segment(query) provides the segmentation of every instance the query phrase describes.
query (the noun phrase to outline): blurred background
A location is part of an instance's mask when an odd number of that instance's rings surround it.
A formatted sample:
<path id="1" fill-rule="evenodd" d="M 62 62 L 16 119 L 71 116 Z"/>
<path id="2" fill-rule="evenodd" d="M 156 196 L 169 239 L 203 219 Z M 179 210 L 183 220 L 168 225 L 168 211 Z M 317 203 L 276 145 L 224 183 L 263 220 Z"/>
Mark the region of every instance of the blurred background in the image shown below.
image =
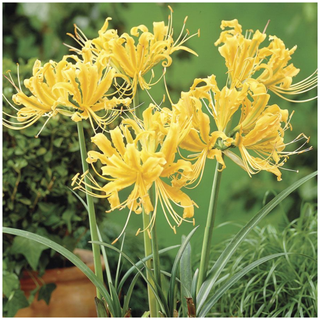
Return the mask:
<path id="1" fill-rule="evenodd" d="M 26 228 L 32 218 L 33 228 L 51 229 L 42 233 L 71 234 L 73 230 L 87 230 L 86 215 L 74 196 L 68 189 L 71 177 L 80 170 L 74 123 L 65 120 L 61 123 L 56 119 L 47 125 L 38 139 L 33 138 L 43 124 L 42 118 L 39 125 L 20 132 L 4 129 L 4 225 Z M 173 63 L 167 71 L 166 77 L 172 100 L 177 101 L 181 91 L 187 91 L 195 78 L 215 74 L 220 88 L 225 84 L 227 71 L 224 61 L 213 43 L 219 38 L 221 20 L 238 19 L 244 31 L 250 29 L 262 31 L 270 19 L 266 33 L 278 37 L 283 40 L 287 48 L 298 47 L 291 61 L 300 71 L 294 82 L 305 79 L 317 69 L 317 3 L 172 3 L 174 32 L 176 38 L 179 34 L 184 20 L 188 15 L 187 28 L 193 35 L 199 28 L 201 36 L 193 38 L 186 44 L 198 53 L 198 57 L 180 51 L 173 56 Z M 89 39 L 96 37 L 106 18 L 111 16 L 110 28 L 118 29 L 119 33 L 129 32 L 132 27 L 144 24 L 151 30 L 153 21 L 166 21 L 170 12 L 167 3 L 3 3 L 3 73 L 10 69 L 15 78 L 16 62 L 20 63 L 20 77 L 29 77 L 35 57 L 44 62 L 51 60 L 60 60 L 63 55 L 68 54 L 68 48 L 63 44 L 76 45 L 73 39 L 66 34 L 74 32 L 75 23 Z M 314 150 L 290 158 L 285 167 L 299 172 L 283 171 L 283 180 L 277 183 L 275 175 L 263 172 L 250 178 L 243 170 L 226 159 L 227 168 L 223 171 L 216 225 L 231 221 L 244 224 L 270 199 L 295 181 L 317 169 L 317 101 L 296 104 L 285 101 L 272 94 L 269 104 L 277 103 L 282 109 L 296 110 L 292 120 L 293 132 L 286 132 L 287 143 L 302 132 L 309 137 Z M 316 201 L 317 193 L 316 180 L 304 185 L 287 199 L 264 220 L 263 224 L 270 222 L 281 230 L 290 221 L 298 217 L 303 201 Z M 201 185 L 187 192 L 199 207 L 195 212 L 195 221 L 200 227 L 192 241 L 196 252 L 200 250 L 215 165 L 215 161 L 208 161 Z M 97 205 L 98 214 L 110 237 L 118 235 L 126 219 L 126 210 L 104 213 L 108 208 L 107 201 L 100 201 Z M 185 223 L 178 228 L 175 236 L 162 215 L 158 214 L 158 236 L 162 247 L 180 243 L 182 235 L 190 232 L 193 225 Z M 217 229 L 213 241 L 217 243 L 234 233 L 240 227 L 228 224 Z M 63 219 L 48 222 L 42 213 L 51 203 L 55 203 L 55 212 L 60 212 Z M 157 102 L 161 101 L 164 91 L 163 83 L 159 82 L 151 91 L 151 95 Z M 141 216 L 132 216 L 127 232 L 134 234 L 142 223 Z M 9 98 L 14 92 L 12 86 L 4 78 L 3 87 L 4 93 Z M 150 104 L 150 99 L 144 92 L 140 92 L 140 102 L 144 102 L 144 108 Z M 294 98 L 301 100 L 316 96 L 318 92 L 314 91 Z M 36 184 L 30 187 L 31 181 L 37 173 L 39 177 Z M 143 241 L 141 233 L 136 241 Z M 156 70 L 160 76 L 161 67 Z M 87 127 L 89 137 L 91 128 Z"/>

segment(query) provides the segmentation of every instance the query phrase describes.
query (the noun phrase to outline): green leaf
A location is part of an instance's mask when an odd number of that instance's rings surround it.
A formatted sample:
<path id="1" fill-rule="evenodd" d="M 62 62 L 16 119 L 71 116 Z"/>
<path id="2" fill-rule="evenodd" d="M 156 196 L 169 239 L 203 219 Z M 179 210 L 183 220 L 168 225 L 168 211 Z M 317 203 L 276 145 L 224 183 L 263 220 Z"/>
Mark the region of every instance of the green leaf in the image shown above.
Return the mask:
<path id="1" fill-rule="evenodd" d="M 189 242 L 181 258 L 180 265 L 180 279 L 183 285 L 182 287 L 181 285 L 181 293 L 182 307 L 183 317 L 187 317 L 187 303 L 185 298 L 191 298 L 191 293 L 190 295 L 191 289 L 192 279 L 191 258 L 191 246 Z M 182 242 L 185 241 L 185 236 L 182 237 Z"/>
<path id="2" fill-rule="evenodd" d="M 44 159 L 45 162 L 50 162 L 52 158 L 52 153 L 53 152 L 49 151 L 45 154 Z"/>
<path id="3" fill-rule="evenodd" d="M 246 274 L 253 269 L 263 263 L 272 259 L 287 255 L 289 253 L 277 253 L 279 254 L 275 254 L 269 255 L 258 260 L 252 263 L 244 268 L 239 272 L 233 276 L 221 287 L 217 290 L 213 296 L 208 299 L 208 300 L 199 312 L 197 312 L 197 317 L 206 317 L 206 316 L 210 311 L 213 306 L 229 288 L 230 288 L 240 279 Z"/>
<path id="4" fill-rule="evenodd" d="M 36 153 L 37 156 L 41 156 L 45 154 L 46 154 L 47 151 L 46 148 L 42 147 L 38 149 Z"/>
<path id="5" fill-rule="evenodd" d="M 13 291 L 20 288 L 20 282 L 18 277 L 16 274 L 12 273 L 5 272 L 4 274 L 3 272 L 3 294 L 7 297 L 9 297 L 12 292 Z"/>
<path id="6" fill-rule="evenodd" d="M 29 305 L 28 301 L 25 296 L 22 290 L 16 290 L 12 296 L 11 295 L 7 302 L 5 308 L 7 312 L 7 317 L 14 317 L 17 312 L 19 309 L 28 307 Z"/>
<path id="7" fill-rule="evenodd" d="M 28 303 L 31 304 L 35 298 L 36 293 L 39 291 L 39 287 L 37 285 L 37 287 L 29 292 Z"/>
<path id="8" fill-rule="evenodd" d="M 126 296 L 124 297 L 123 310 L 123 316 L 128 312 L 129 308 L 129 304 L 133 291 L 135 285 L 140 275 L 141 274 L 137 273 L 131 282 L 129 288 L 128 288 Z"/>
<path id="9" fill-rule="evenodd" d="M 37 270 L 37 268 L 42 251 L 48 249 L 48 247 L 42 244 L 39 244 L 30 239 L 18 236 L 14 238 L 13 243 L 11 249 L 11 253 L 14 254 L 21 254 L 25 257 L 32 268 L 33 270 Z"/>
<path id="10" fill-rule="evenodd" d="M 38 301 L 42 299 L 46 302 L 47 305 L 49 305 L 50 300 L 52 292 L 56 289 L 56 284 L 52 283 L 48 283 L 50 284 L 45 284 L 40 288 L 38 296 Z"/>
<path id="11" fill-rule="evenodd" d="M 118 295 L 117 296 L 117 292 L 114 286 L 112 285 L 110 285 L 111 292 L 110 292 L 112 300 L 113 300 L 114 306 L 115 311 L 114 311 L 116 315 L 119 315 L 119 318 L 122 314 L 121 307 Z"/>
<path id="12" fill-rule="evenodd" d="M 66 177 L 68 174 L 68 170 L 64 167 L 62 165 L 60 166 L 55 167 L 55 171 L 62 177 Z"/>
<path id="13" fill-rule="evenodd" d="M 103 301 L 96 297 L 95 298 L 95 302 L 97 315 L 98 317 L 102 317 L 106 318 L 109 317 L 109 316 L 104 303 Z"/>
<path id="14" fill-rule="evenodd" d="M 200 311 L 218 278 L 223 269 L 232 256 L 235 251 L 251 230 L 273 209 L 291 193 L 300 186 L 307 181 L 311 179 L 317 175 L 317 171 L 297 181 L 279 194 L 274 198 L 255 215 L 238 233 L 231 242 L 221 254 L 216 262 L 208 273 L 207 278 L 203 283 L 198 293 L 196 306 L 198 311 Z"/>
<path id="15" fill-rule="evenodd" d="M 58 148 L 60 147 L 62 142 L 63 142 L 64 138 L 63 137 L 59 137 L 61 138 L 58 138 L 53 141 L 53 145 Z"/>
<path id="16" fill-rule="evenodd" d="M 198 279 L 199 272 L 199 268 L 198 270 L 197 268 L 194 274 L 192 279 L 191 290 L 191 296 L 193 300 L 193 301 L 196 305 L 196 291 Z"/>
<path id="17" fill-rule="evenodd" d="M 131 260 L 129 256 L 128 256 L 123 252 L 117 248 L 109 244 L 103 242 L 97 241 L 90 241 L 90 243 L 92 243 L 105 246 L 119 253 L 121 253 L 122 257 L 126 259 L 139 273 L 144 280 L 150 287 L 156 298 L 159 304 L 160 308 L 163 313 L 167 315 L 167 307 L 164 303 L 163 299 L 157 294 L 162 294 L 162 291 L 157 292 L 157 291 L 148 280 L 141 270 L 139 269 L 138 264 L 138 263 L 136 264 Z M 143 261 L 141 260 L 140 259 L 140 263 L 143 264 L 146 269 L 146 267 Z M 152 276 L 154 274 L 150 273 L 151 277 Z M 155 285 L 157 285 L 156 282 Z"/>
<path id="18" fill-rule="evenodd" d="M 174 304 L 175 300 L 174 293 L 174 289 L 176 280 L 175 280 L 180 261 L 183 254 L 191 238 L 197 230 L 198 226 L 191 231 L 185 239 L 180 248 L 175 258 L 171 272 L 171 277 L 169 285 L 168 296 L 168 305 L 170 314 L 168 316 L 174 317 Z"/>
<path id="19" fill-rule="evenodd" d="M 152 254 L 146 257 L 145 257 L 131 267 L 125 274 L 122 278 L 118 286 L 118 294 L 120 294 L 120 292 L 125 282 L 131 274 L 131 273 L 135 271 L 143 265 L 143 263 L 152 258 L 153 258 L 153 256 Z M 176 246 L 171 246 L 161 250 L 159 250 L 159 255 L 176 248 L 180 247 L 180 245 L 174 245 Z"/>

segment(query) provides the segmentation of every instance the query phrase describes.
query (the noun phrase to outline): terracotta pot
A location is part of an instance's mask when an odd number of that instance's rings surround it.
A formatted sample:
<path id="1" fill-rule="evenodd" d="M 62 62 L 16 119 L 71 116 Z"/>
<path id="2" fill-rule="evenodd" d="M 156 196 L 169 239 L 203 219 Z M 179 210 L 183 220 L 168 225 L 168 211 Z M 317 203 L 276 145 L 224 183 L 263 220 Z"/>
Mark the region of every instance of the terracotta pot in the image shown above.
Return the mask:
<path id="1" fill-rule="evenodd" d="M 48 306 L 44 300 L 37 301 L 39 295 L 36 295 L 34 300 L 29 307 L 21 309 L 17 312 L 16 317 L 97 317 L 94 300 L 96 295 L 96 291 L 95 287 L 87 277 L 83 274 L 81 270 L 74 266 L 75 267 L 60 268 L 47 270 L 43 276 L 39 279 L 36 272 L 32 272 L 32 276 L 37 279 L 37 283 L 56 283 L 56 288 L 52 293 L 49 305 Z M 20 282 L 21 288 L 25 293 L 28 298 L 30 292 L 36 288 L 35 280 L 30 276 L 30 272 L 25 272 L 23 277 Z M 93 259 L 92 252 L 88 250 L 77 249 L 73 252 L 76 254 L 93 270 Z"/>

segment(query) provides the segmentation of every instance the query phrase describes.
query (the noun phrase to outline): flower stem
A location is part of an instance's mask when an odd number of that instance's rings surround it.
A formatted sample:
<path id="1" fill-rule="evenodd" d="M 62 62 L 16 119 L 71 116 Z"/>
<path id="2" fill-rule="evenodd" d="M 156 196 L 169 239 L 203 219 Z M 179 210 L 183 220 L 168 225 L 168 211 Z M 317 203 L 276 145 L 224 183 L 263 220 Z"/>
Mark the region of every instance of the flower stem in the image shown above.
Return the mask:
<path id="1" fill-rule="evenodd" d="M 207 272 L 209 260 L 210 251 L 211 243 L 213 232 L 215 217 L 216 213 L 218 196 L 219 192 L 222 173 L 221 171 L 221 165 L 217 162 L 213 181 L 211 194 L 207 218 L 204 235 L 202 248 L 200 262 L 199 273 L 197 285 L 197 293 L 205 279 Z"/>
<path id="2" fill-rule="evenodd" d="M 96 223 L 96 218 L 94 206 L 93 199 L 87 192 L 86 197 L 88 210 L 89 222 L 91 237 L 91 241 L 99 241 Z M 77 123 L 79 144 L 83 171 L 85 172 L 89 169 L 88 164 L 86 161 L 87 154 L 83 127 L 83 123 L 81 121 Z M 103 282 L 103 276 L 100 255 L 100 247 L 96 244 L 92 244 L 92 247 L 94 262 L 95 275 Z M 84 180 L 86 184 L 85 185 L 86 191 L 90 192 L 91 188 L 87 186 L 89 182 L 87 177 L 85 176 Z M 97 288 L 97 297 L 101 300 L 101 294 Z"/>
<path id="3" fill-rule="evenodd" d="M 143 222 L 143 229 L 145 230 L 143 234 L 144 240 L 145 257 L 152 254 L 153 256 L 153 261 L 149 260 L 145 263 L 149 271 L 147 271 L 147 279 L 155 288 L 154 282 L 150 273 L 153 268 L 154 274 L 155 280 L 161 288 L 160 265 L 160 261 L 158 249 L 158 243 L 156 231 L 156 222 L 154 225 L 150 233 L 151 239 L 150 239 L 148 230 L 146 230 L 147 227 L 149 225 L 151 212 L 148 216 L 143 210 L 142 214 Z M 150 318 L 157 317 L 159 309 L 157 301 L 153 292 L 148 284 L 147 288 L 148 292 L 148 300 L 149 304 Z M 139 119 L 142 119 L 142 114 L 140 106 L 136 109 L 138 105 L 138 90 L 133 99 L 133 104 L 136 115 Z M 153 203 L 154 197 L 154 188 L 152 187 L 149 192 L 150 198 Z"/>
<path id="4" fill-rule="evenodd" d="M 155 278 L 156 282 L 161 289 L 161 282 L 160 263 L 160 259 L 159 255 L 158 242 L 156 226 L 156 220 L 153 227 L 151 230 L 151 237 L 153 256 L 153 265 Z M 150 197 L 153 201 L 154 197 L 154 185 L 150 190 Z"/>
<path id="5" fill-rule="evenodd" d="M 150 273 L 152 269 L 152 261 L 149 259 L 146 263 L 147 269 L 148 267 L 147 274 L 147 279 L 151 285 L 148 284 L 147 288 L 148 294 L 148 300 L 149 304 L 150 318 L 158 317 L 156 316 L 158 315 L 157 308 L 157 302 L 153 292 L 150 287 L 150 285 L 154 286 L 154 282 L 151 276 L 150 277 Z M 147 231 L 145 231 L 144 233 L 143 231 L 144 242 L 145 256 L 151 255 L 153 250 L 152 249 L 152 242 Z M 142 214 L 143 220 L 143 229 L 144 229 L 148 226 L 149 222 L 149 215 L 144 212 L 144 209 Z"/>

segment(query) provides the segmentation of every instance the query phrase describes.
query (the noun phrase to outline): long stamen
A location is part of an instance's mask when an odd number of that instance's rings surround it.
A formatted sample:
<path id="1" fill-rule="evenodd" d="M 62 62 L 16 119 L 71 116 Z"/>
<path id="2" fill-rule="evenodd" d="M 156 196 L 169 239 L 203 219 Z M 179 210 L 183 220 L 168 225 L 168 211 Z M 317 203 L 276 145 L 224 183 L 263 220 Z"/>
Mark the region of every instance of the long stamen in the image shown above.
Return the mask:
<path id="1" fill-rule="evenodd" d="M 45 126 L 51 118 L 52 117 L 52 113 L 51 115 L 49 115 L 47 119 L 43 125 L 40 130 L 35 137 L 36 138 L 38 138 L 40 134 L 44 128 Z"/>

